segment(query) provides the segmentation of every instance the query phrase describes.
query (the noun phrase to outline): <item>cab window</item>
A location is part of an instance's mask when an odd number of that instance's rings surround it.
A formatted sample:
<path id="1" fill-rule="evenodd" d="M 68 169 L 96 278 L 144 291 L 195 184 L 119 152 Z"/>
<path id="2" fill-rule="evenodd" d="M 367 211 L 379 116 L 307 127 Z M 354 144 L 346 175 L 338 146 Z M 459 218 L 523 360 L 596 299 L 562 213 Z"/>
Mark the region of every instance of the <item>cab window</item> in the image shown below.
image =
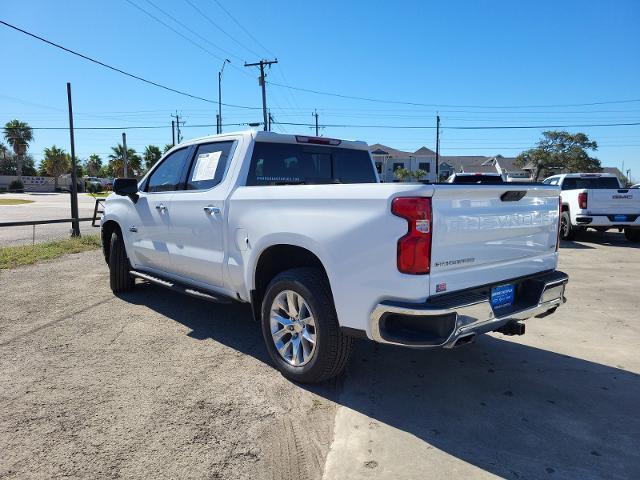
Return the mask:
<path id="1" fill-rule="evenodd" d="M 175 191 L 181 188 L 181 182 L 187 159 L 188 148 L 183 148 L 170 154 L 162 160 L 161 164 L 153 171 L 147 182 L 146 191 L 151 193 L 156 192 Z"/>

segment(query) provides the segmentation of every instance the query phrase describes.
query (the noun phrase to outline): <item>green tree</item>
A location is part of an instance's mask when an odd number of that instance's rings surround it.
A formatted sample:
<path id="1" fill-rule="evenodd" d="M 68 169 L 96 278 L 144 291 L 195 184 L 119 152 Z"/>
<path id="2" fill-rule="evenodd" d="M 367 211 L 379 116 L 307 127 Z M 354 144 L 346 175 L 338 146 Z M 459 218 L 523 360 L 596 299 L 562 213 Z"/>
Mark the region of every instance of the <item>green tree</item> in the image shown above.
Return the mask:
<path id="1" fill-rule="evenodd" d="M 159 147 L 154 145 L 148 145 L 145 149 L 143 156 L 145 162 L 145 166 L 148 171 L 161 157 L 162 153 Z"/>
<path id="2" fill-rule="evenodd" d="M 76 175 L 77 179 L 79 179 L 85 176 L 86 172 L 83 164 L 87 162 L 83 162 L 79 159 L 76 159 Z M 69 171 L 66 173 L 71 173 L 71 157 L 72 156 L 68 155 L 69 163 Z"/>
<path id="3" fill-rule="evenodd" d="M 55 187 L 57 190 L 58 186 L 58 177 L 63 174 L 68 172 L 70 169 L 70 162 L 69 155 L 62 149 L 54 145 L 48 148 L 45 148 L 44 153 L 44 158 L 41 163 L 41 167 L 47 175 L 54 177 Z"/>
<path id="4" fill-rule="evenodd" d="M 113 153 L 109 155 L 109 167 L 114 177 L 122 177 L 124 174 L 124 148 L 120 143 L 116 146 L 111 148 Z M 128 174 L 138 175 L 140 173 L 141 165 L 141 158 L 133 148 L 127 148 L 128 168 Z"/>
<path id="5" fill-rule="evenodd" d="M 165 153 L 172 148 L 173 148 L 174 145 L 172 144 L 165 144 L 163 151 L 163 153 Z"/>
<path id="6" fill-rule="evenodd" d="M 15 119 L 6 123 L 4 129 L 4 137 L 7 142 L 13 149 L 16 160 L 16 175 L 20 178 L 22 178 L 24 157 L 28 148 L 28 144 L 33 140 L 33 131 L 27 123 Z"/>
<path id="7" fill-rule="evenodd" d="M 399 181 L 419 180 L 427 175 L 426 171 L 419 169 L 412 171 L 408 169 L 404 168 L 399 168 L 394 171 L 395 176 Z"/>
<path id="8" fill-rule="evenodd" d="M 100 156 L 96 154 L 91 154 L 88 158 L 85 164 L 85 168 L 88 176 L 99 176 L 99 173 L 102 167 L 102 160 Z"/>
<path id="9" fill-rule="evenodd" d="M 598 147 L 596 141 L 590 140 L 586 134 L 582 133 L 573 134 L 565 131 L 545 131 L 535 147 L 519 154 L 515 163 L 519 168 L 530 167 L 533 171 L 533 180 L 537 181 L 554 172 L 596 172 L 601 171 L 600 161 L 596 158 L 589 156 L 588 151 L 596 151 Z"/>

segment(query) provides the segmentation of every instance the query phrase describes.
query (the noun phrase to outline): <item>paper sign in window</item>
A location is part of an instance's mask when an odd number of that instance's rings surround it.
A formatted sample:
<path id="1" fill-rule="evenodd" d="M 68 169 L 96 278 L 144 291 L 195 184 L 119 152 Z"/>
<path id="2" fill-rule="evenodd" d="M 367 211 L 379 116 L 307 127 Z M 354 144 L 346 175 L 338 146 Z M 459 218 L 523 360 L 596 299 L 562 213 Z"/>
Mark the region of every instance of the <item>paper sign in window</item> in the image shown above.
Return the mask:
<path id="1" fill-rule="evenodd" d="M 192 181 L 198 181 L 214 179 L 219 160 L 222 152 L 216 151 L 217 152 L 202 153 L 198 155 L 195 166 Z"/>

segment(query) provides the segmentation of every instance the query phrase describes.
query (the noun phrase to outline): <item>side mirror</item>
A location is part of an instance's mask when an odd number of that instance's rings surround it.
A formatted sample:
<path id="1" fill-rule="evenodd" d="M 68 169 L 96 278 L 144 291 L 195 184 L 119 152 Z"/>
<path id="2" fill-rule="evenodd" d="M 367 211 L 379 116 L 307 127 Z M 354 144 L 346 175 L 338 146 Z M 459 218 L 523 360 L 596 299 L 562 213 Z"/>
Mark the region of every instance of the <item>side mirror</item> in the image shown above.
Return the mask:
<path id="1" fill-rule="evenodd" d="M 138 198 L 138 181 L 134 178 L 119 178 L 114 180 L 113 185 L 113 191 L 118 195 L 131 197 L 134 202 L 136 202 Z"/>

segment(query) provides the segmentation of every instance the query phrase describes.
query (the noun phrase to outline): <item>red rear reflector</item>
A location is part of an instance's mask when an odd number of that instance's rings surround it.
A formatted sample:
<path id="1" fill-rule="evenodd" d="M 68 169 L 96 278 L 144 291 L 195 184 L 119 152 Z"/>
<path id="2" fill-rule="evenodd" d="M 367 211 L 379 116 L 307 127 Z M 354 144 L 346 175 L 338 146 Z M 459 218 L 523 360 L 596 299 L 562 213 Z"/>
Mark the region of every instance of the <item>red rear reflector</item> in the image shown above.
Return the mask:
<path id="1" fill-rule="evenodd" d="M 588 200 L 588 196 L 587 192 L 582 192 L 578 194 L 578 198 L 579 208 L 582 209 L 587 209 Z"/>
<path id="2" fill-rule="evenodd" d="M 322 137 L 295 136 L 296 140 L 299 143 L 317 144 L 324 145 L 331 145 L 336 146 L 341 144 L 341 140 Z"/>
<path id="3" fill-rule="evenodd" d="M 392 213 L 407 220 L 408 226 L 408 232 L 397 241 L 397 267 L 400 272 L 410 274 L 425 274 L 430 272 L 430 263 L 432 228 L 432 217 L 431 198 L 417 197 L 400 197 L 394 199 L 392 203 Z"/>

